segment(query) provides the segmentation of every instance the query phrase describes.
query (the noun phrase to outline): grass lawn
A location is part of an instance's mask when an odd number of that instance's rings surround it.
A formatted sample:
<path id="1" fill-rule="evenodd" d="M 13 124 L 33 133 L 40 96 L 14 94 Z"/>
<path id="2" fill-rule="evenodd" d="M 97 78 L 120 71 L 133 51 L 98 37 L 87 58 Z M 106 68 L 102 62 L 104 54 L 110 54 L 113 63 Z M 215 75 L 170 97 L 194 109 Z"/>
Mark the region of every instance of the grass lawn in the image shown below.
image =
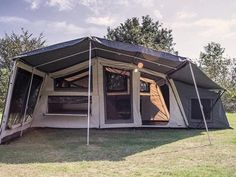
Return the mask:
<path id="1" fill-rule="evenodd" d="M 20 176 L 24 177 L 31 176 L 37 177 L 58 176 L 135 176 L 177 176 L 182 177 L 186 176 L 191 177 L 204 176 L 208 177 L 212 176 L 216 177 L 225 176 L 231 177 L 236 176 L 236 114 L 228 114 L 229 119 L 232 129 L 222 130 L 212 130 L 210 134 L 213 144 L 209 146 L 205 132 L 201 130 L 150 129 L 139 129 L 135 130 L 131 129 L 99 130 L 91 130 L 91 145 L 86 147 L 86 130 L 44 129 L 37 129 L 25 134 L 22 138 L 14 141 L 9 144 L 0 146 L 0 176 Z"/>

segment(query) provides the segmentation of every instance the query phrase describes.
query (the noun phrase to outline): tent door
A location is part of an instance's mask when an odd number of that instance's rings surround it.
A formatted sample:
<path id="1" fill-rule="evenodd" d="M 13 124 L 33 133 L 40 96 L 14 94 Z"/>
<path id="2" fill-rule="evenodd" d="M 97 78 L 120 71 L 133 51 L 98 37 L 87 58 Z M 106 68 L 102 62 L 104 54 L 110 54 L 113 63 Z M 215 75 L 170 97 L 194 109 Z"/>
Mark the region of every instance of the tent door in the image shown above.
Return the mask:
<path id="1" fill-rule="evenodd" d="M 168 86 L 164 85 L 162 87 L 162 91 L 160 86 L 153 80 L 148 78 L 140 77 L 140 111 L 143 125 L 147 125 L 164 124 L 168 122 L 169 120 L 170 115 L 169 114 L 167 102 L 169 98 L 168 99 L 168 95 L 164 94 L 169 92 L 165 89 L 168 89 Z M 163 94 L 162 92 L 163 89 Z"/>
<path id="2" fill-rule="evenodd" d="M 132 86 L 131 71 L 127 70 L 123 70 L 115 68 L 108 67 L 104 67 L 104 85 L 105 107 L 105 124 L 129 123 L 133 123 L 132 110 L 132 93 L 131 95 Z"/>

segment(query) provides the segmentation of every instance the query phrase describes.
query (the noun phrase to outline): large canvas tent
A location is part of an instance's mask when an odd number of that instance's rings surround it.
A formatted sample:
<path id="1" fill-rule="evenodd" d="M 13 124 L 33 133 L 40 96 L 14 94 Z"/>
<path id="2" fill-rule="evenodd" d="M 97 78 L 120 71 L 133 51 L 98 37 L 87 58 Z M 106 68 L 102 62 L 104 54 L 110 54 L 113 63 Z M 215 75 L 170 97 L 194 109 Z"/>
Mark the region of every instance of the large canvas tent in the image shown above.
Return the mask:
<path id="1" fill-rule="evenodd" d="M 223 89 L 209 78 L 194 64 L 186 58 L 159 51 L 154 50 L 135 45 L 113 41 L 96 37 L 85 37 L 82 38 L 46 47 L 22 54 L 14 58 L 14 65 L 11 74 L 6 102 L 1 124 L 0 142 L 6 141 L 10 138 L 22 135 L 23 131 L 31 127 L 76 128 L 87 128 L 89 142 L 89 128 L 110 128 L 133 127 L 158 127 L 181 128 L 228 128 L 229 126 L 220 97 L 222 95 Z"/>

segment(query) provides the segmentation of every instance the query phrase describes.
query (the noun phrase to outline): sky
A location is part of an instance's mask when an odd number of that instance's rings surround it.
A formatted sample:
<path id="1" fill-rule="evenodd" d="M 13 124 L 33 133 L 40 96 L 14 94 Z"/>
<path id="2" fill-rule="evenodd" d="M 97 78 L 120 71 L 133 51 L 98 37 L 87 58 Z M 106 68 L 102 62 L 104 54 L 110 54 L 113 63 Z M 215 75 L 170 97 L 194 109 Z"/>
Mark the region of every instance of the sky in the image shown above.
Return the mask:
<path id="1" fill-rule="evenodd" d="M 145 15 L 150 15 L 155 21 L 159 20 L 164 25 L 162 26 L 173 30 L 173 35 L 175 44 L 175 50 L 179 51 L 179 55 L 195 59 L 199 57 L 200 51 L 203 51 L 203 46 L 212 41 L 220 43 L 226 50 L 226 56 L 232 57 L 236 57 L 236 49 L 235 45 L 236 41 L 236 0 L 145 0 L 0 0 L 0 37 L 4 37 L 4 34 L 14 32 L 18 33 L 22 27 L 37 35 L 43 32 L 48 45 L 70 40 L 86 36 L 92 36 L 105 37 L 108 25 L 113 28 L 117 26 L 128 18 L 136 17 L 140 18 Z"/>

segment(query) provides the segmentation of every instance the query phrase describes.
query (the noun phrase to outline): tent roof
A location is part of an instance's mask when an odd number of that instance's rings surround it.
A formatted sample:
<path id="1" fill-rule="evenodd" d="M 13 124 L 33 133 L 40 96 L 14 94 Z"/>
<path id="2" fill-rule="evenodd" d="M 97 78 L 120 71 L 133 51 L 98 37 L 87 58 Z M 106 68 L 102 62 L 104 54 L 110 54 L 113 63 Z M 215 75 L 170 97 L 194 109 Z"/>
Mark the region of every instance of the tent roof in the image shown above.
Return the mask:
<path id="1" fill-rule="evenodd" d="M 14 58 L 19 60 L 46 73 L 50 73 L 58 71 L 72 66 L 88 60 L 89 52 L 89 43 L 91 40 L 92 52 L 92 58 L 97 57 L 101 57 L 113 60 L 136 64 L 141 61 L 144 65 L 144 67 L 161 73 L 168 74 L 172 72 L 173 78 L 184 82 L 192 84 L 191 75 L 186 75 L 185 72 L 177 73 L 185 68 L 188 70 L 186 63 L 188 62 L 187 58 L 160 51 L 154 50 L 140 46 L 116 41 L 111 41 L 106 39 L 95 37 L 85 37 L 61 43 L 38 49 L 28 52 L 22 54 Z M 207 88 L 218 89 L 222 89 L 218 85 L 208 78 L 201 70 L 196 67 L 194 67 L 197 83 L 199 79 L 199 81 L 203 81 L 199 86 Z"/>

